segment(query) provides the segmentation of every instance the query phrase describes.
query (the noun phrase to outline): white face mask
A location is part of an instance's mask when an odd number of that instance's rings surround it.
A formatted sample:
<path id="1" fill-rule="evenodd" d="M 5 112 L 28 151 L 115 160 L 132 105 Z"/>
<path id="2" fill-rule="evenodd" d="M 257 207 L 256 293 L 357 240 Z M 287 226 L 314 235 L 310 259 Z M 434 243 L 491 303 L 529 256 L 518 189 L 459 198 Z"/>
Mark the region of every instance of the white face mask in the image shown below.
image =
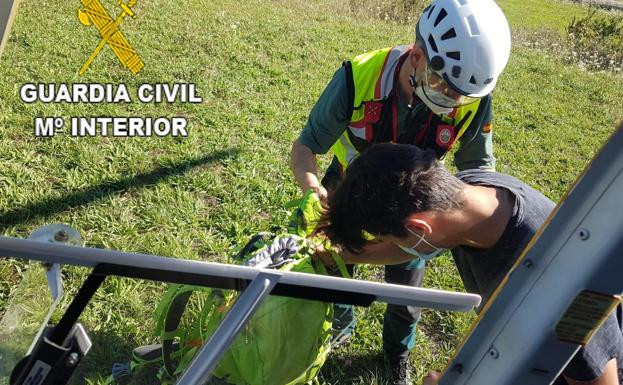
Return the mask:
<path id="1" fill-rule="evenodd" d="M 423 260 L 428 261 L 447 251 L 447 249 L 439 248 L 434 246 L 424 239 L 424 236 L 416 233 L 411 230 L 412 229 L 406 228 L 410 233 L 420 238 L 416 243 L 416 244 L 411 247 L 404 247 L 400 245 L 396 244 L 399 248 L 408 254 L 415 256 Z M 434 249 L 431 253 L 423 253 L 416 250 L 415 248 L 422 242 L 426 244 L 430 247 Z"/>

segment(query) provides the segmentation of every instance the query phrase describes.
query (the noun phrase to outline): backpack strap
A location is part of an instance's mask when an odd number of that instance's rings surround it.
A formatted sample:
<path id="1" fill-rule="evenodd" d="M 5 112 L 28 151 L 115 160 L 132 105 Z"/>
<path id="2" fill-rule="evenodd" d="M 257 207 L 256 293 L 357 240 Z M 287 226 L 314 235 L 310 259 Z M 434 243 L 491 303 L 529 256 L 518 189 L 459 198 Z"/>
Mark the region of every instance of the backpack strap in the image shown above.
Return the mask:
<path id="1" fill-rule="evenodd" d="M 169 286 L 163 297 L 157 307 L 154 316 L 156 323 L 156 334 L 159 335 L 162 343 L 162 355 L 165 371 L 170 375 L 176 372 L 177 365 L 174 359 L 180 354 L 176 354 L 180 350 L 175 340 L 176 337 L 183 338 L 184 330 L 178 330 L 184 311 L 193 291 L 198 290 L 208 291 L 211 289 L 190 285 L 184 285 L 174 284 Z"/>
<path id="2" fill-rule="evenodd" d="M 167 311 L 165 321 L 163 326 L 164 330 L 162 342 L 162 353 L 164 362 L 164 366 L 169 375 L 173 375 L 177 366 L 176 362 L 172 359 L 172 354 L 174 350 L 174 338 L 178 333 L 178 327 L 187 304 L 193 291 L 192 290 L 184 291 L 174 297 Z"/>
<path id="3" fill-rule="evenodd" d="M 259 232 L 251 238 L 239 252 L 234 255 L 233 259 L 240 261 L 244 260 L 248 255 L 258 250 L 276 235 L 270 232 Z"/>
<path id="4" fill-rule="evenodd" d="M 342 257 L 338 253 L 336 248 L 327 240 L 323 240 L 322 244 L 325 250 L 329 251 L 332 258 L 336 266 L 331 267 L 329 273 L 339 273 L 340 276 L 344 278 L 352 278 L 350 273 L 349 273 L 345 263 Z"/>

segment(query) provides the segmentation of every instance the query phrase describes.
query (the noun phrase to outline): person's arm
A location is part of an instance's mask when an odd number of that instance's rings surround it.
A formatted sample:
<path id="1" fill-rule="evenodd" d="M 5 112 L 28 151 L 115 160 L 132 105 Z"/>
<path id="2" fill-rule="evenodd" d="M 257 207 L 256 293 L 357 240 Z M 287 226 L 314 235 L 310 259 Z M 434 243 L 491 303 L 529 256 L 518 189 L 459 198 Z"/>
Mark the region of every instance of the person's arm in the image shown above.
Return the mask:
<path id="1" fill-rule="evenodd" d="M 422 385 L 437 385 L 439 381 L 441 378 L 441 373 L 435 371 L 431 371 L 425 376 L 423 380 Z"/>
<path id="2" fill-rule="evenodd" d="M 320 196 L 326 196 L 326 190 L 322 187 L 318 176 L 319 172 L 315 155 L 327 153 L 347 127 L 352 113 L 352 108 L 349 104 L 346 76 L 346 71 L 342 67 L 336 72 L 311 111 L 305 127 L 296 141 L 293 143 L 290 156 L 290 166 L 296 181 L 303 193 L 312 187 Z"/>
<path id="3" fill-rule="evenodd" d="M 304 192 L 311 188 L 322 200 L 327 198 L 327 190 L 322 186 L 318 177 L 318 167 L 315 154 L 306 146 L 297 139 L 293 144 L 290 156 L 290 163 L 292 172 L 297 183 L 303 192 Z"/>
<path id="4" fill-rule="evenodd" d="M 623 333 L 620 326 L 620 320 L 619 315 L 621 311 L 621 304 L 611 313 L 597 330 L 586 346 L 581 347 L 571 360 L 561 374 L 570 385 L 619 385 L 617 362 L 617 358 L 623 357 Z"/>
<path id="5" fill-rule="evenodd" d="M 458 170 L 461 171 L 468 169 L 479 169 L 487 171 L 495 171 L 495 158 L 493 154 L 492 110 L 491 107 L 492 103 L 491 96 L 488 96 L 480 102 L 486 104 L 483 111 L 484 116 L 481 120 L 477 115 L 472 123 L 472 127 L 469 127 L 460 139 L 460 145 L 454 155 L 454 162 Z"/>
<path id="6" fill-rule="evenodd" d="M 588 381 L 578 381 L 573 379 L 563 374 L 563 376 L 569 385 L 619 385 L 618 371 L 616 358 L 609 361 L 604 369 L 604 373 L 598 378 L 594 380 Z"/>

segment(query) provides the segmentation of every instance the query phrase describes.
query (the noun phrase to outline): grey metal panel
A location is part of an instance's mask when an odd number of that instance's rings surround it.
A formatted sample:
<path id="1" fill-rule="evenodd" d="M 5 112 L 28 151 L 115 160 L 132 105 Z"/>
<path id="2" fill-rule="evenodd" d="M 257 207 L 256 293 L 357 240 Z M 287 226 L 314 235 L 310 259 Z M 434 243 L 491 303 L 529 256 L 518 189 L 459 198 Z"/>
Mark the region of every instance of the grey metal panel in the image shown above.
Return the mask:
<path id="1" fill-rule="evenodd" d="M 243 266 L 195 261 L 100 249 L 39 242 L 16 238 L 0 237 L 0 257 L 10 257 L 89 267 L 93 268 L 98 265 L 114 265 L 134 269 L 159 270 L 168 274 L 164 282 L 179 282 L 177 275 L 201 275 L 234 279 L 252 280 L 262 272 L 275 272 L 268 269 L 259 269 Z M 480 303 L 480 295 L 410 287 L 406 286 L 291 272 L 282 272 L 283 276 L 278 285 L 289 285 L 293 287 L 337 290 L 352 294 L 375 296 L 376 300 L 393 304 L 417 306 L 442 310 L 461 311 L 469 311 Z M 134 276 L 141 279 L 140 273 Z"/>
<path id="2" fill-rule="evenodd" d="M 1 56 L 9 36 L 11 25 L 17 9 L 18 4 L 18 0 L 2 0 L 0 3 L 0 56 Z"/>
<path id="3" fill-rule="evenodd" d="M 559 341 L 553 331 L 565 311 L 580 292 L 586 289 L 617 296 L 623 292 L 623 175 L 623 130 L 619 129 L 610 139 L 550 218 L 525 251 L 505 283 L 487 305 L 477 324 L 449 366 L 440 385 L 539 385 L 550 384 L 564 368 L 580 345 Z"/>

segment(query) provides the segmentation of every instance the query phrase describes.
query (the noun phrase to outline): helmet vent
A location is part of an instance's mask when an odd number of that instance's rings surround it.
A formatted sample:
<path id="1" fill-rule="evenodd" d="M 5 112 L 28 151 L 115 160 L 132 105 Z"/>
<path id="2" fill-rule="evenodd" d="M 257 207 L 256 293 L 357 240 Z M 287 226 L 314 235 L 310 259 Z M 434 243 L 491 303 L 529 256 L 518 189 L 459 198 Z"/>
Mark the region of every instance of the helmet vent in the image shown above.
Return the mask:
<path id="1" fill-rule="evenodd" d="M 447 14 L 446 10 L 442 8 L 439 13 L 434 23 L 434 27 L 438 27 L 437 26 L 447 15 Z"/>
<path id="2" fill-rule="evenodd" d="M 456 33 L 454 28 L 452 28 L 446 32 L 441 36 L 441 40 L 445 40 L 449 39 L 454 38 L 456 37 Z"/>
<path id="3" fill-rule="evenodd" d="M 461 71 L 461 67 L 457 66 L 453 66 L 452 69 L 452 76 L 455 78 L 459 78 L 460 76 Z"/>
<path id="4" fill-rule="evenodd" d="M 436 53 L 438 53 L 438 49 L 435 41 L 432 35 L 433 34 L 429 35 L 428 41 L 430 45 L 432 50 Z"/>
<path id="5" fill-rule="evenodd" d="M 427 18 L 428 19 L 430 19 L 431 15 L 434 10 L 435 6 L 433 5 L 429 5 L 424 11 L 424 12 L 428 11 Z"/>
<path id="6" fill-rule="evenodd" d="M 484 83 L 485 84 L 490 84 L 493 80 L 493 78 L 489 78 L 485 80 Z"/>
<path id="7" fill-rule="evenodd" d="M 453 51 L 449 52 L 446 52 L 446 56 L 450 58 L 455 60 L 460 61 L 460 52 L 458 51 Z"/>
<path id="8" fill-rule="evenodd" d="M 476 84 L 476 80 L 473 75 L 472 75 L 469 81 L 471 84 Z"/>

